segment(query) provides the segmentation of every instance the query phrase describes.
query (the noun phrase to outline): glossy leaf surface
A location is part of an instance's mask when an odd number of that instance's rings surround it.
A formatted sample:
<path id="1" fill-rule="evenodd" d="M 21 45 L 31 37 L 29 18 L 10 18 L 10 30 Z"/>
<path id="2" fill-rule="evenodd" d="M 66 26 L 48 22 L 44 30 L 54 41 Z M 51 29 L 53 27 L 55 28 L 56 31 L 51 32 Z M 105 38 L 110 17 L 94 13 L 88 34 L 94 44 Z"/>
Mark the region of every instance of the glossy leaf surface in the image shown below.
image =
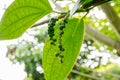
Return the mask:
<path id="1" fill-rule="evenodd" d="M 60 63 L 60 59 L 54 55 L 56 54 L 54 53 L 58 52 L 58 43 L 57 41 L 55 47 L 54 45 L 50 45 L 50 43 L 49 36 L 46 40 L 45 47 L 44 45 L 43 58 L 43 64 L 44 72 L 46 80 L 66 80 L 66 78 L 70 72 L 73 67 L 76 60 L 78 56 L 82 42 L 83 38 L 84 30 L 84 24 L 83 20 L 74 19 L 70 19 L 67 24 L 65 30 L 64 28 L 64 33 L 62 38 L 62 42 L 63 46 L 65 49 L 66 50 L 62 53 L 64 56 L 63 63 Z M 59 35 L 58 29 L 59 29 L 57 24 L 55 31 L 55 36 L 58 40 L 58 33 Z"/>
<path id="2" fill-rule="evenodd" d="M 11 39 L 13 39 L 18 37 L 22 35 L 23 33 L 24 32 L 30 27 L 38 20 L 47 14 L 51 12 L 52 12 L 52 10 L 49 4 L 48 0 L 15 0 L 7 9 L 4 14 L 0 23 L 0 40 Z"/>

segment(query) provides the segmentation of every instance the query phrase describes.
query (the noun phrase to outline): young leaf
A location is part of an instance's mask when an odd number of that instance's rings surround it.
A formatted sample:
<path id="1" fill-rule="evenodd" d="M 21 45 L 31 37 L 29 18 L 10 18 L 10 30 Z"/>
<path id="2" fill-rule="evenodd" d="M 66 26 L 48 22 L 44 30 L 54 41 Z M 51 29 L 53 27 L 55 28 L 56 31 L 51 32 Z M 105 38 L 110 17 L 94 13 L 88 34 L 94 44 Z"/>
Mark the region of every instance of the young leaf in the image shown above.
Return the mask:
<path id="1" fill-rule="evenodd" d="M 78 0 L 75 4 L 71 11 L 70 12 L 70 16 L 72 16 L 80 6 L 81 5 L 80 1 L 81 3 L 81 0 Z"/>
<path id="2" fill-rule="evenodd" d="M 77 0 L 77 1 L 74 6 L 70 12 L 70 16 L 72 16 L 77 10 L 79 8 L 93 1 L 94 0 Z"/>
<path id="3" fill-rule="evenodd" d="M 58 41 L 59 40 L 57 40 L 56 45 L 50 45 L 50 43 L 49 36 L 46 40 L 46 41 L 43 52 L 43 64 L 44 72 L 46 80 L 66 80 L 66 78 L 72 69 L 74 65 L 75 61 L 76 61 L 79 54 L 80 48 L 83 40 L 84 28 L 84 24 L 83 20 L 74 19 L 70 19 L 67 24 L 65 30 L 64 28 L 64 33 L 62 37 L 62 44 L 65 49 L 66 50 L 62 52 L 63 56 L 64 54 L 63 63 L 60 63 L 60 59 L 54 55 L 56 54 L 54 53 L 58 52 L 59 48 L 58 50 Z M 58 29 L 59 31 L 58 25 L 56 25 L 55 34 L 56 40 L 57 38 L 58 39 L 59 35 Z"/>
<path id="4" fill-rule="evenodd" d="M 52 10 L 49 4 L 48 0 L 15 0 L 8 8 L 5 12 L 0 23 L 0 40 L 11 39 L 16 38 L 22 35 L 23 33 L 24 32 L 34 23 L 41 18 L 47 14 L 51 12 L 52 12 Z"/>

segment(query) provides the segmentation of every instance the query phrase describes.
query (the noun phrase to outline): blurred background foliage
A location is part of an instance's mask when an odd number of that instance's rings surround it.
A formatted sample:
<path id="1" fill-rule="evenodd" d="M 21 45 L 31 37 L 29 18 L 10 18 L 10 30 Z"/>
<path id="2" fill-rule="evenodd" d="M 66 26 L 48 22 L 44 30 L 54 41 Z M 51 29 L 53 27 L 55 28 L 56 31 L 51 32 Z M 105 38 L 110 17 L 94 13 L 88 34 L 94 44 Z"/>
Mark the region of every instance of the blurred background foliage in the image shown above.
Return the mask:
<path id="1" fill-rule="evenodd" d="M 117 57 L 114 55 L 110 55 L 109 52 L 106 56 L 105 54 L 106 54 L 104 50 L 102 51 L 99 46 L 98 49 L 98 51 L 95 50 L 97 50 L 95 46 L 94 44 L 93 46 L 94 41 L 86 36 L 85 37 L 81 52 L 75 65 L 72 72 L 69 74 L 68 79 L 71 80 L 95 80 L 95 79 L 99 80 L 103 79 L 104 80 L 119 80 L 120 78 L 119 76 L 120 70 L 119 71 L 120 65 L 116 64 L 114 64 L 109 60 L 111 59 L 115 59 L 113 58 L 114 56 Z M 25 68 L 26 69 L 24 69 L 27 74 L 27 76 L 26 80 L 44 80 L 44 76 L 42 68 L 42 52 L 44 44 L 45 38 L 45 37 L 47 34 L 47 27 L 43 27 L 41 28 L 33 29 L 33 31 L 37 32 L 36 34 L 32 35 L 28 33 L 31 36 L 35 38 L 35 41 L 33 42 L 28 42 L 28 41 L 23 39 L 23 40 L 18 41 L 18 44 L 12 44 L 8 46 L 8 49 L 7 56 L 11 62 L 12 61 L 13 63 L 17 63 L 19 62 L 20 64 L 24 64 Z M 101 63 L 104 58 L 104 56 L 107 60 L 105 64 Z M 103 54 L 100 52 L 104 52 Z"/>
<path id="2" fill-rule="evenodd" d="M 117 51 L 117 50 L 99 42 L 94 39 L 90 36 L 86 34 L 85 34 L 83 43 L 80 54 L 78 57 L 78 59 L 74 66 L 73 70 L 71 72 L 68 77 L 68 80 L 120 80 L 120 64 L 117 62 L 120 62 L 120 60 L 119 56 L 116 55 Z M 24 69 L 27 74 L 27 76 L 25 80 L 45 80 L 44 77 L 44 75 L 42 67 L 42 52 L 44 45 L 45 39 L 47 35 L 47 25 L 43 25 L 31 29 L 26 32 L 26 34 L 30 36 L 34 40 L 27 40 L 23 38 L 22 39 L 18 39 L 18 43 L 16 44 L 12 44 L 8 46 L 7 56 L 11 62 L 16 63 L 24 64 L 25 68 Z M 102 33 L 108 36 L 117 40 L 119 40 L 119 38 L 115 33 L 112 28 L 111 25 L 106 17 L 100 18 L 96 17 L 96 16 L 94 13 L 97 9 L 97 11 L 101 11 L 101 9 L 102 8 L 98 7 L 90 11 L 93 12 L 93 14 L 88 14 L 88 15 L 85 19 L 85 25 L 90 25 Z M 111 4 L 116 11 L 119 16 L 120 14 L 120 1 L 118 0 L 113 0 L 111 3 Z M 69 9 L 68 6 L 64 6 L 64 9 Z M 62 3 L 63 0 L 61 0 Z M 104 14 L 103 11 L 102 13 Z"/>

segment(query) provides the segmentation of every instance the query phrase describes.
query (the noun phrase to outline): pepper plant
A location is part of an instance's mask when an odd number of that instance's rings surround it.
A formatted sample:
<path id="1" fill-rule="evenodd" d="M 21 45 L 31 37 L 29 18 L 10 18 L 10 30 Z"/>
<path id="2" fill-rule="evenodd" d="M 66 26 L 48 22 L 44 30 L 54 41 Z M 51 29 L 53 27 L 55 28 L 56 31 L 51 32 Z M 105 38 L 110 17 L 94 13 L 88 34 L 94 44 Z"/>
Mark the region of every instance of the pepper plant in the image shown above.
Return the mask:
<path id="1" fill-rule="evenodd" d="M 8 40 L 17 38 L 21 36 L 28 28 L 32 27 L 33 24 L 40 19 L 49 14 L 55 12 L 61 16 L 53 17 L 51 17 L 51 18 L 48 25 L 48 36 L 46 39 L 43 52 L 42 59 L 42 64 L 44 71 L 45 79 L 48 80 L 65 80 L 72 69 L 76 61 L 79 54 L 80 48 L 83 41 L 84 29 L 84 19 L 91 9 L 99 5 L 111 1 L 109 0 L 77 0 L 75 4 L 71 10 L 63 11 L 60 12 L 54 11 L 50 5 L 50 2 L 54 2 L 54 4 L 56 4 L 54 0 L 14 0 L 14 1 L 6 10 L 0 22 L 0 40 Z M 83 13 L 81 12 L 85 12 L 84 16 L 81 16 L 77 18 L 75 18 L 72 16 L 76 13 Z M 56 5 L 56 6 L 61 8 L 62 9 L 60 6 Z"/>

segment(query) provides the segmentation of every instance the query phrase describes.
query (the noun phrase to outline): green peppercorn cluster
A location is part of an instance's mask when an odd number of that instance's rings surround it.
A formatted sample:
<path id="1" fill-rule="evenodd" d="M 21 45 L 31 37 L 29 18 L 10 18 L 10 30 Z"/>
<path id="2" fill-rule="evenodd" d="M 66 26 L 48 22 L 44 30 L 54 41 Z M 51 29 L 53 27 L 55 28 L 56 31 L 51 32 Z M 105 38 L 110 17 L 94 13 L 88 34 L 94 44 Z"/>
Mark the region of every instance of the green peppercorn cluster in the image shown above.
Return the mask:
<path id="1" fill-rule="evenodd" d="M 68 23 L 68 21 L 67 21 L 69 16 L 69 14 L 67 14 L 62 20 L 60 24 L 59 25 L 59 34 L 58 39 L 57 39 L 54 38 L 55 33 L 54 32 L 54 27 L 56 23 L 56 22 L 59 20 L 55 18 L 51 18 L 48 25 L 48 34 L 50 38 L 50 43 L 51 45 L 55 45 L 55 42 L 58 40 L 58 46 L 57 44 L 58 48 L 58 52 L 56 52 L 55 56 L 59 58 L 61 63 L 63 63 L 64 54 L 63 56 L 62 52 L 66 50 L 65 49 L 63 46 L 62 41 L 62 37 L 64 33 L 64 29 L 66 25 L 66 23 Z"/>
<path id="2" fill-rule="evenodd" d="M 51 40 L 50 44 L 55 45 L 56 39 L 54 37 L 55 33 L 54 35 L 54 27 L 56 23 L 56 22 L 59 20 L 55 18 L 51 18 L 48 25 L 48 34 L 50 38 L 50 42 Z"/>
<path id="3" fill-rule="evenodd" d="M 67 22 L 68 24 L 67 17 L 66 17 L 64 18 L 63 18 L 62 22 L 60 24 L 59 29 L 59 33 L 58 46 L 59 51 L 56 53 L 56 57 L 59 57 L 60 58 L 60 62 L 63 63 L 63 61 L 64 55 L 60 54 L 66 49 L 63 48 L 62 41 L 62 37 L 64 33 L 64 29 L 66 25 Z"/>

